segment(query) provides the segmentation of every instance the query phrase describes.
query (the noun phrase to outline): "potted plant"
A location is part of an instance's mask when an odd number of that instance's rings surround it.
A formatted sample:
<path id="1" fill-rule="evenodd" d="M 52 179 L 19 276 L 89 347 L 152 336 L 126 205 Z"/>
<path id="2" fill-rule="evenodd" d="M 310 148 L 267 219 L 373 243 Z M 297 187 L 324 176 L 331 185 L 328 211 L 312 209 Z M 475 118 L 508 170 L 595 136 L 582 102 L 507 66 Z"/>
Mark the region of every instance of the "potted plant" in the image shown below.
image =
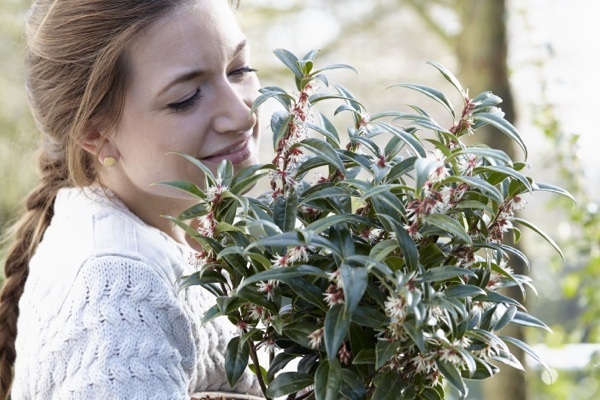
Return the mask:
<path id="1" fill-rule="evenodd" d="M 523 369 L 506 344 L 515 344 L 543 364 L 530 345 L 500 332 L 509 323 L 548 329 L 543 322 L 528 314 L 520 302 L 499 292 L 506 286 L 534 289 L 530 278 L 514 273 L 510 265 L 516 258 L 527 262 L 526 255 L 504 241 L 506 234 L 519 238 L 519 227 L 527 227 L 543 237 L 560 253 L 554 241 L 518 214 L 525 204 L 524 196 L 542 190 L 570 196 L 566 191 L 526 176 L 526 162 L 512 160 L 505 152 L 482 145 L 467 145 L 461 140 L 488 124 L 514 140 L 527 158 L 526 146 L 516 129 L 502 117 L 500 98 L 487 91 L 471 99 L 455 77 L 439 63 L 430 62 L 459 93 L 463 101 L 458 112 L 444 93 L 426 85 L 402 84 L 397 86 L 422 93 L 432 99 L 451 116 L 453 124 L 446 128 L 436 122 L 424 108 L 368 114 L 362 103 L 343 87 L 328 81 L 324 71 L 352 66 L 338 65 L 316 68 L 314 50 L 301 59 L 286 50 L 275 50 L 275 55 L 293 72 L 297 95 L 277 87 L 265 87 L 253 105 L 253 111 L 268 99 L 276 99 L 284 108 L 271 116 L 275 157 L 272 163 L 250 167 L 234 175 L 232 165 L 225 160 L 214 174 L 197 160 L 182 153 L 204 173 L 204 190 L 188 182 L 164 182 L 198 197 L 198 204 L 172 219 L 205 249 L 193 256 L 199 272 L 181 279 L 180 288 L 199 284 L 214 294 L 216 301 L 203 320 L 224 316 L 239 328 L 239 335 L 230 341 L 226 353 L 227 380 L 233 385 L 248 366 L 256 373 L 266 397 L 333 399 L 444 399 L 443 382 L 451 384 L 464 398 L 468 391 L 464 379 L 485 379 L 498 372 L 496 361 Z M 269 179 L 271 190 L 258 198 L 245 194 L 261 179 Z M 318 109 L 323 101 L 340 103 L 331 116 Z M 257 354 L 262 347 L 270 354 L 268 365 L 262 365 Z M 343 135 L 336 127 L 345 116 L 347 128 Z M 284 369 L 293 359 L 298 363 L 294 369 Z M 188 223 L 192 217 L 197 222 L 194 229 Z"/>

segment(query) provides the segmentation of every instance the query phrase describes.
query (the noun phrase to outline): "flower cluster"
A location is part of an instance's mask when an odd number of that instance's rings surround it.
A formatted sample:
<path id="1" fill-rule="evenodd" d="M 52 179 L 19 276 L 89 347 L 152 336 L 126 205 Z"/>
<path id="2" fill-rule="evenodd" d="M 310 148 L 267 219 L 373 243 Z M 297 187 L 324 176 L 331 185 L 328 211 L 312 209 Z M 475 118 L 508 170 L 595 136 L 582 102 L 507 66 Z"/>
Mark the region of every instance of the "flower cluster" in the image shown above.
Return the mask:
<path id="1" fill-rule="evenodd" d="M 271 173 L 271 181 L 272 197 L 275 198 L 281 195 L 286 195 L 288 191 L 294 189 L 298 183 L 295 178 L 296 169 L 299 164 L 304 158 L 304 151 L 297 144 L 307 137 L 308 131 L 306 123 L 310 118 L 309 103 L 309 96 L 313 89 L 312 85 L 306 85 L 302 90 L 299 95 L 296 102 L 287 115 L 281 119 L 287 122 L 285 130 L 286 134 L 279 141 L 276 148 L 276 154 L 273 160 L 276 170 Z"/>

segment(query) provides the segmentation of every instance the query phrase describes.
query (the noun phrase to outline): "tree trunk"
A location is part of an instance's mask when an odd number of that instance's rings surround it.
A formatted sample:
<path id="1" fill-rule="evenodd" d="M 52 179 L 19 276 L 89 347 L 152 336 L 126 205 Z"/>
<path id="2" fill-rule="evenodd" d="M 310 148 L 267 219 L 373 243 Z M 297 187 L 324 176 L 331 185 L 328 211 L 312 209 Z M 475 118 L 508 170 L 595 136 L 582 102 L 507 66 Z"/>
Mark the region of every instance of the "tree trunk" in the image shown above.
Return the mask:
<path id="1" fill-rule="evenodd" d="M 483 1 L 479 0 L 461 0 L 457 2 L 462 24 L 462 30 L 458 37 L 456 53 L 461 67 L 459 78 L 466 87 L 470 88 L 471 99 L 484 90 L 490 90 L 504 100 L 501 106 L 506 115 L 507 120 L 514 124 L 515 112 L 508 76 L 506 28 L 506 6 L 504 0 Z M 524 373 L 513 368 L 500 365 L 501 371 L 498 375 L 484 383 L 484 400 L 525 400 L 527 396 L 527 386 Z M 513 141 L 496 129 L 478 132 L 476 141 L 483 141 L 492 147 L 502 149 L 514 159 L 522 160 L 523 155 L 515 151 L 516 147 Z M 520 326 L 510 325 L 503 329 L 502 334 L 515 337 L 523 340 L 523 331 Z M 518 273 L 526 273 L 524 264 L 514 256 L 509 265 Z M 524 364 L 524 352 L 512 347 L 513 354 Z M 518 288 L 514 288 L 508 295 L 519 299 L 520 293 Z"/>

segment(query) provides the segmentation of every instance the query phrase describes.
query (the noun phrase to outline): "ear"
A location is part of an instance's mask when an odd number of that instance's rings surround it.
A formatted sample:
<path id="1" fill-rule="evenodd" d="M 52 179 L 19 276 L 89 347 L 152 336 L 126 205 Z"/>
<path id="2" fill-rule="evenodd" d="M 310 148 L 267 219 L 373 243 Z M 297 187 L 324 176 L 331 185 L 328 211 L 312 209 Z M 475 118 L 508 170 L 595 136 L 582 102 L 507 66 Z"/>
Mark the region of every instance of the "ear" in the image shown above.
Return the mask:
<path id="1" fill-rule="evenodd" d="M 90 132 L 82 142 L 80 142 L 80 146 L 85 150 L 95 157 L 97 157 L 101 163 L 107 157 L 113 157 L 118 159 L 119 155 L 118 151 L 112 141 L 96 130 Z"/>

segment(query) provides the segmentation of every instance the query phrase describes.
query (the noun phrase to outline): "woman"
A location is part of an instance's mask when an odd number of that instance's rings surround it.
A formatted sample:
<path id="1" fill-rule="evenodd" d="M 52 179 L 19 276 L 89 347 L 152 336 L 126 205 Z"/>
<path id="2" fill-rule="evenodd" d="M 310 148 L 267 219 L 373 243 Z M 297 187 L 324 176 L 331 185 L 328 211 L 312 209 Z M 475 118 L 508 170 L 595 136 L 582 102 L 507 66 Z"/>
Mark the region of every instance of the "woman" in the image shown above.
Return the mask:
<path id="1" fill-rule="evenodd" d="M 44 136 L 40 158 L 42 181 L 26 200 L 27 212 L 18 223 L 5 266 L 6 281 L 0 299 L 0 398 L 6 399 L 12 382 L 12 398 L 182 399 L 197 391 L 228 391 L 258 394 L 252 374 L 244 375 L 233 390 L 228 385 L 224 370 L 224 348 L 233 333 L 226 320 L 200 326 L 201 317 L 214 299 L 197 287 L 177 294 L 173 281 L 193 271 L 186 262 L 190 249 L 184 234 L 161 215 L 177 215 L 195 202 L 176 190 L 152 184 L 177 179 L 202 182 L 196 168 L 172 151 L 192 154 L 214 170 L 221 160 L 230 159 L 237 170 L 257 162 L 259 127 L 256 115 L 250 115 L 251 103 L 257 94 L 258 80 L 249 65 L 249 47 L 227 0 L 37 0 L 28 13 L 27 87 L 35 118 Z"/>

